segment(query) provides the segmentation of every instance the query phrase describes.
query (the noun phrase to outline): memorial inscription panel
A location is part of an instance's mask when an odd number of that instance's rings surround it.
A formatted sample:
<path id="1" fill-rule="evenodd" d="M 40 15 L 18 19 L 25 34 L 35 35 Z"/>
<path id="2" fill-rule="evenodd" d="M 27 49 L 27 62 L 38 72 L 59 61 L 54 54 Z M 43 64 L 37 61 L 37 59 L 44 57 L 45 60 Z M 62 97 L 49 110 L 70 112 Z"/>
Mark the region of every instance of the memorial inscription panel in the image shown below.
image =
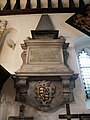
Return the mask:
<path id="1" fill-rule="evenodd" d="M 44 48 L 46 47 L 42 48 L 37 48 L 39 47 L 35 48 L 30 48 L 29 50 L 28 63 L 35 62 L 60 62 L 61 64 L 62 60 L 62 55 L 60 54 L 61 48 L 60 47 L 54 48 Z"/>

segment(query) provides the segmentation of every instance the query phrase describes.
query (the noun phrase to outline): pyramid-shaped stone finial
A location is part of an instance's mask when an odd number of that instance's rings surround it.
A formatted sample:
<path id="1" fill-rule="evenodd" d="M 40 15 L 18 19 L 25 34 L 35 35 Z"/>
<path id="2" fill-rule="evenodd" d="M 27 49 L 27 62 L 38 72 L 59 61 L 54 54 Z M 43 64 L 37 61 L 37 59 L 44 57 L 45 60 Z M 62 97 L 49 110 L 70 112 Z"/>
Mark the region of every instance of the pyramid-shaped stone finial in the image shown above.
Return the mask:
<path id="1" fill-rule="evenodd" d="M 58 35 L 59 31 L 54 29 L 54 27 L 49 16 L 50 15 L 45 14 L 43 15 L 42 15 L 37 26 L 35 30 L 31 30 L 32 38 L 35 39 L 43 39 L 41 38 L 46 39 L 47 39 L 47 37 L 50 39 L 54 39 L 58 38 Z"/>
<path id="2" fill-rule="evenodd" d="M 36 30 L 54 30 L 54 27 L 49 16 L 50 15 L 42 15 L 38 24 L 36 28 Z"/>

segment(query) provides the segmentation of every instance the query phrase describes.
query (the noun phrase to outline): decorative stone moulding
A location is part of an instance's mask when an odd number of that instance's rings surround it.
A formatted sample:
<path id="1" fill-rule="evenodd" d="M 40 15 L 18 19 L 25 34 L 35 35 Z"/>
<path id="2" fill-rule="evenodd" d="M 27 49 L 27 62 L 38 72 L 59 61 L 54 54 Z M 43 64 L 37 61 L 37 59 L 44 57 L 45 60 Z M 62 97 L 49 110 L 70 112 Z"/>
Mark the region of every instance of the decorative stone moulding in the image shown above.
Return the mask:
<path id="1" fill-rule="evenodd" d="M 15 75 L 12 75 L 13 80 L 14 78 L 14 83 L 16 90 L 16 101 L 22 102 L 28 105 L 30 105 L 34 107 L 34 108 L 45 112 L 55 110 L 67 102 L 71 102 L 74 100 L 73 93 L 73 89 L 75 86 L 75 79 L 76 79 L 78 75 L 73 72 L 69 67 L 67 63 L 67 60 L 69 56 L 69 54 L 67 51 L 69 44 L 70 43 L 65 43 L 65 38 L 62 36 L 58 37 L 59 30 L 54 30 L 54 28 L 48 15 L 42 15 L 36 30 L 31 31 L 32 35 L 32 38 L 27 37 L 29 38 L 26 40 L 24 40 L 24 44 L 21 44 L 22 49 L 24 50 L 22 54 L 21 55 L 23 62 L 22 66 L 21 67 L 18 71 L 15 72 Z M 45 30 L 43 27 L 43 23 L 45 24 Z M 43 22 L 45 21 L 47 21 L 48 22 Z M 49 26 L 50 24 L 50 28 Z"/>

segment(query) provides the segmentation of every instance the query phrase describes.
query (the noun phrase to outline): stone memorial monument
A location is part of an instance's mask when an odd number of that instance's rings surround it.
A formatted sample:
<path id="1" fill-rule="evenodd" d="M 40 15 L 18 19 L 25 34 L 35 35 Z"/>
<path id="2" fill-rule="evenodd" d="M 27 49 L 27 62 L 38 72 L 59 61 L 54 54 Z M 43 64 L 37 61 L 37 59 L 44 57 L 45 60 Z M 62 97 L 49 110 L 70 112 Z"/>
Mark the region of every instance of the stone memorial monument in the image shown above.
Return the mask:
<path id="1" fill-rule="evenodd" d="M 69 48 L 69 43 L 65 43 L 66 39 L 62 36 L 58 37 L 59 31 L 54 29 L 53 25 L 49 16 L 47 15 L 42 15 L 38 24 L 36 28 L 36 30 L 31 30 L 32 38 L 28 37 L 25 41 L 24 39 L 24 44 L 21 44 L 22 50 L 23 48 L 23 52 L 21 55 L 23 62 L 23 63 L 19 70 L 15 72 L 15 73 L 12 77 L 14 81 L 14 86 L 16 90 L 16 95 L 15 100 L 34 107 L 35 109 L 46 112 L 58 109 L 61 106 L 69 102 L 71 102 L 74 100 L 73 93 L 73 89 L 75 86 L 75 81 L 78 75 L 73 73 L 75 72 L 73 71 L 72 71 L 67 63 L 67 60 L 69 56 L 69 53 L 67 52 L 68 46 Z"/>

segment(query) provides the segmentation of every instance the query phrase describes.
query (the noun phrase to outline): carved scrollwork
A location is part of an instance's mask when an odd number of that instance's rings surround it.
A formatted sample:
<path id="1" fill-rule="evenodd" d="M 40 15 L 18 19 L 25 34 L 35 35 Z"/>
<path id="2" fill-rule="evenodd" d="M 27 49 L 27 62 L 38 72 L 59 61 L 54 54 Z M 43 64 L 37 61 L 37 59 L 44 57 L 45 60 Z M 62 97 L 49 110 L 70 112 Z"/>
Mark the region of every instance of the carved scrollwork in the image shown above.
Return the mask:
<path id="1" fill-rule="evenodd" d="M 70 79 L 69 81 L 70 77 L 62 77 L 62 81 L 63 89 L 63 96 L 64 102 L 68 102 L 70 99 Z"/>
<path id="2" fill-rule="evenodd" d="M 26 51 L 22 51 L 24 52 L 21 54 L 22 61 L 23 59 L 23 64 L 27 63 L 26 62 Z"/>
<path id="3" fill-rule="evenodd" d="M 27 78 L 25 77 L 13 77 L 14 81 L 14 86 L 16 89 L 16 95 L 15 99 L 16 101 L 25 102 L 26 101 L 27 91 L 28 87 Z"/>

